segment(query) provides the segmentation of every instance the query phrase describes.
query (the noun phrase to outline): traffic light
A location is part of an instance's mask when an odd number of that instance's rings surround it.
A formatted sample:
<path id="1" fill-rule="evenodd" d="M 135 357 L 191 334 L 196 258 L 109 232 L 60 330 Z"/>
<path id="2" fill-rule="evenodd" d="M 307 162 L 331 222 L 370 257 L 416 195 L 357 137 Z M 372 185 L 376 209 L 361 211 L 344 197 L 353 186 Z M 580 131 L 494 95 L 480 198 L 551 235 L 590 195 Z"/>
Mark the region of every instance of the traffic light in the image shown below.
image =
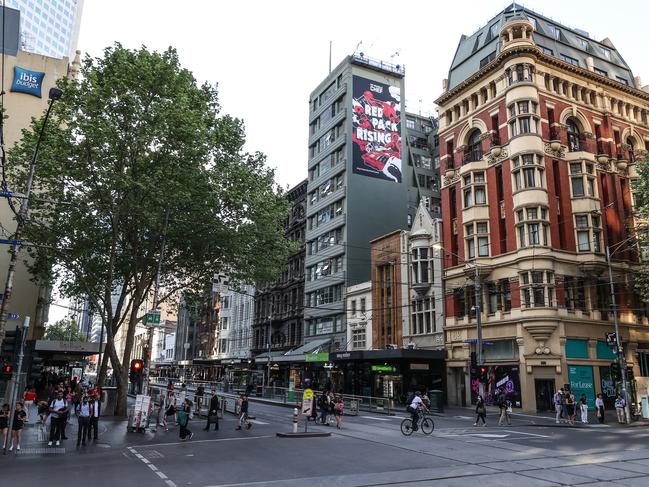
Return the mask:
<path id="1" fill-rule="evenodd" d="M 43 358 L 33 354 L 32 358 L 30 372 L 30 378 L 34 381 L 40 379 L 41 377 L 43 366 Z"/>
<path id="2" fill-rule="evenodd" d="M 17 328 L 11 330 L 6 330 L 4 339 L 2 340 L 2 344 L 0 350 L 0 355 L 9 357 L 9 359 L 13 361 L 18 354 L 22 337 L 19 329 Z"/>
<path id="3" fill-rule="evenodd" d="M 610 367 L 611 375 L 611 379 L 615 382 L 617 382 L 621 380 L 621 374 L 620 367 L 618 362 L 612 362 Z"/>
<path id="4" fill-rule="evenodd" d="M 2 368 L 0 375 L 0 379 L 3 380 L 11 380 L 13 372 L 13 364 L 7 362 L 3 363 Z"/>
<path id="5" fill-rule="evenodd" d="M 142 359 L 134 359 L 131 361 L 130 368 L 130 372 L 135 376 L 139 375 L 143 372 L 144 364 L 144 363 Z"/>
<path id="6" fill-rule="evenodd" d="M 475 352 L 471 352 L 470 355 L 471 367 L 477 367 L 477 353 Z"/>
<path id="7" fill-rule="evenodd" d="M 484 382 L 485 381 L 487 380 L 487 368 L 483 366 L 479 368 L 479 374 L 480 380 Z"/>

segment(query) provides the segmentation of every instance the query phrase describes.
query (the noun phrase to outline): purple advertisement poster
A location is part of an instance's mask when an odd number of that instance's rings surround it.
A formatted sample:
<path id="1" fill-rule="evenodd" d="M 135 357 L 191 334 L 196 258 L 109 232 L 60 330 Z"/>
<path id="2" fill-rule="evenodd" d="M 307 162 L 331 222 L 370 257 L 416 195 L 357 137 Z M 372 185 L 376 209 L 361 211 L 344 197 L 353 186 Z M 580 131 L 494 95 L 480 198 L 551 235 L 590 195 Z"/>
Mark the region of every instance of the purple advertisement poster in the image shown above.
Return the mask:
<path id="1" fill-rule="evenodd" d="M 519 371 L 519 366 L 511 366 L 503 365 L 501 366 L 486 366 L 486 380 L 481 380 L 478 373 L 472 370 L 471 377 L 471 401 L 474 405 L 477 401 L 477 397 L 481 392 L 488 406 L 496 403 L 500 391 L 504 391 L 514 407 L 522 407 Z"/>
<path id="2" fill-rule="evenodd" d="M 401 183 L 402 179 L 401 105 L 400 94 L 400 88 L 371 80 L 358 76 L 353 76 L 353 83 L 352 115 L 353 167 L 354 173 L 394 182 Z"/>

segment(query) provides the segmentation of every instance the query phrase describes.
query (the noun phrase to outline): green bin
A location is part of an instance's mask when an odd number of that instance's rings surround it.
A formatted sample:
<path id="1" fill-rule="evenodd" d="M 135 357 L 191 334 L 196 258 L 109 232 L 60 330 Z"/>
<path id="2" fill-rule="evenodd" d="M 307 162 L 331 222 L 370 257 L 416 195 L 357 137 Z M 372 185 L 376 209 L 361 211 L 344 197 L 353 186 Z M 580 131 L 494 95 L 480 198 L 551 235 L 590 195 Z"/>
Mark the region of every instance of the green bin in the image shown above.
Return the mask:
<path id="1" fill-rule="evenodd" d="M 428 394 L 431 405 L 431 411 L 439 413 L 443 413 L 443 391 L 439 390 L 431 390 Z"/>

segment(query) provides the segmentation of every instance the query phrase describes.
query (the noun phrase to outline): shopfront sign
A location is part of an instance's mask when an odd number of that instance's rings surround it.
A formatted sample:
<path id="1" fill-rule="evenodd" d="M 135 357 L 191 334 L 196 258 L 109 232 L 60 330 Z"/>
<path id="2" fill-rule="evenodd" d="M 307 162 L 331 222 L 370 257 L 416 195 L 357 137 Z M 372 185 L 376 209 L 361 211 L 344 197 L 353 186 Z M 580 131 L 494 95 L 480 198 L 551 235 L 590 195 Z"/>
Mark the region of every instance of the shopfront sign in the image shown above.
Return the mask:
<path id="1" fill-rule="evenodd" d="M 14 77 L 10 92 L 19 92 L 27 94 L 41 98 L 41 92 L 42 84 L 45 74 L 44 72 L 31 71 L 14 65 Z"/>
<path id="2" fill-rule="evenodd" d="M 305 362 L 325 362 L 329 361 L 329 353 L 325 352 L 321 353 L 319 353 L 305 354 Z"/>
<path id="3" fill-rule="evenodd" d="M 373 372 L 386 373 L 392 373 L 396 371 L 396 367 L 391 365 L 372 365 L 371 367 L 371 371 Z"/>
<path id="4" fill-rule="evenodd" d="M 568 365 L 568 375 L 570 383 L 570 389 L 578 402 L 582 395 L 585 394 L 588 400 L 588 407 L 593 409 L 595 396 L 594 390 L 593 371 L 592 366 Z"/>
<path id="5" fill-rule="evenodd" d="M 428 364 L 422 363 L 424 364 L 418 363 L 411 363 L 410 365 L 410 369 L 413 370 L 428 370 L 430 369 L 430 365 Z"/>

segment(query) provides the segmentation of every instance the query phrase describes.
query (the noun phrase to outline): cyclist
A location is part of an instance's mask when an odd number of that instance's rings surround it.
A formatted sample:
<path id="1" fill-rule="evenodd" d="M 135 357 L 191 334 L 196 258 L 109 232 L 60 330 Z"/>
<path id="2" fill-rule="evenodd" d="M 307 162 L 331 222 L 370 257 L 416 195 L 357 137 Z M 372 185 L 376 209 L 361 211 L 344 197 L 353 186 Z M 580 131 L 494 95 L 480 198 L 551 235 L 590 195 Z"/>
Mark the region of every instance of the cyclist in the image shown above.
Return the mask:
<path id="1" fill-rule="evenodd" d="M 427 410 L 422 400 L 420 391 L 416 391 L 407 409 L 411 414 L 412 421 L 413 427 L 413 431 L 417 431 L 418 427 L 419 415 L 419 410 Z"/>

